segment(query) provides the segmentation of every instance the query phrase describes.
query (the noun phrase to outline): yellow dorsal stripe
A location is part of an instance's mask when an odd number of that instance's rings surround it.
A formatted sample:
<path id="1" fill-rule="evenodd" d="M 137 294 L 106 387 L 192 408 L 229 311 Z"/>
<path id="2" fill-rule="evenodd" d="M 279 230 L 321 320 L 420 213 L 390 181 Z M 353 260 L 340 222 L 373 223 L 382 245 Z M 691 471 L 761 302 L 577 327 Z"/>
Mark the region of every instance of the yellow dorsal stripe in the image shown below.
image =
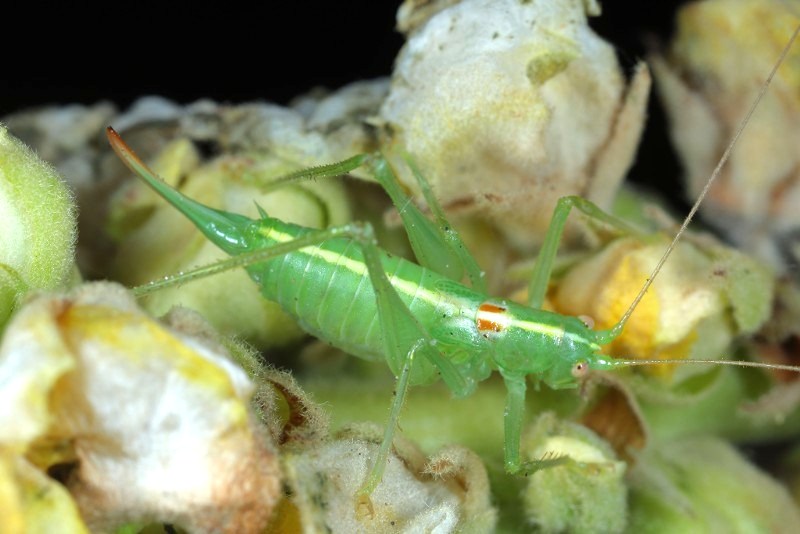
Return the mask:
<path id="1" fill-rule="evenodd" d="M 504 318 L 493 317 L 493 321 L 500 322 L 508 327 L 513 327 L 525 331 L 536 333 L 553 338 L 565 337 L 577 343 L 589 343 L 587 339 L 579 335 L 565 332 L 564 329 L 546 324 L 514 317 L 507 310 L 503 312 Z M 341 253 L 310 246 L 294 252 L 323 260 L 331 266 L 346 270 L 356 276 L 368 276 L 366 264 L 362 261 L 354 259 Z M 440 292 L 421 286 L 418 282 L 406 280 L 395 276 L 390 281 L 393 287 L 400 293 L 404 294 L 410 299 L 416 298 L 424 301 L 431 305 L 438 305 L 441 300 Z M 291 241 L 297 237 L 287 232 L 282 232 L 272 228 L 264 232 L 265 237 L 280 243 Z M 479 313 L 496 313 L 483 311 Z"/>

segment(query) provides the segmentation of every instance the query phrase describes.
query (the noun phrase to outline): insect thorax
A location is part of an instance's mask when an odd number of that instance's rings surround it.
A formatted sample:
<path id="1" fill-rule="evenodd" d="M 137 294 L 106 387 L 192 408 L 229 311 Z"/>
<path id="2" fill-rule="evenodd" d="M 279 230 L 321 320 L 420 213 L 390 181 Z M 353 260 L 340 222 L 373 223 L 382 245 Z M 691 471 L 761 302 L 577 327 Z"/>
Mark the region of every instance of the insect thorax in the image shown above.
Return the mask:
<path id="1" fill-rule="evenodd" d="M 575 365 L 582 361 L 591 362 L 601 347 L 595 342 L 594 333 L 578 319 L 510 303 L 484 302 L 479 308 L 476 315 L 476 327 L 481 334 L 493 343 L 496 366 L 502 372 L 520 375 L 535 374 L 542 381 L 554 388 L 575 387 L 576 381 L 572 371 Z"/>

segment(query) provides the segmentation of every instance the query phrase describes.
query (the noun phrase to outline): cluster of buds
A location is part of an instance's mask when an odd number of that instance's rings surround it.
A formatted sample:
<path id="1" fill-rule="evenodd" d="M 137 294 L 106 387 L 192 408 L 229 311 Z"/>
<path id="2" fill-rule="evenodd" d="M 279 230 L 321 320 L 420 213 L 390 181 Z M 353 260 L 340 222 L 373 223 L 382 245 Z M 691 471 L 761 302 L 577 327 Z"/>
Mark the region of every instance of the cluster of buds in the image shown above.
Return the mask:
<path id="1" fill-rule="evenodd" d="M 484 264 L 489 284 L 514 297 L 506 260 L 536 250 L 558 197 L 578 194 L 647 230 L 625 231 L 573 216 L 570 253 L 559 255 L 545 306 L 565 315 L 590 316 L 598 329 L 612 327 L 623 315 L 667 246 L 674 223 L 638 195 L 619 188 L 640 139 L 650 82 L 647 68 L 639 65 L 627 82 L 613 51 L 587 24 L 601 9 L 595 0 L 519 2 L 515 0 L 405 1 L 398 14 L 398 28 L 408 36 L 391 79 L 355 83 L 329 95 L 304 97 L 288 108 L 265 104 L 224 105 L 203 101 L 185 107 L 148 97 L 121 114 L 108 104 L 20 113 L 0 128 L 0 506 L 8 531 L 138 531 L 153 523 L 170 523 L 193 532 L 328 531 L 337 532 L 489 531 L 526 523 L 545 531 L 645 530 L 655 525 L 775 531 L 800 522 L 799 510 L 787 491 L 714 435 L 764 440 L 799 428 L 800 385 L 771 375 L 756 385 L 752 370 L 690 365 L 655 366 L 588 378 L 580 392 L 530 391 L 536 413 L 523 436 L 521 452 L 530 471 L 525 481 L 502 474 L 504 389 L 502 379 L 491 377 L 469 398 L 454 404 L 444 386 L 414 388 L 403 411 L 403 437 L 396 437 L 381 481 L 367 500 L 357 496 L 381 444 L 382 428 L 364 420 L 384 421 L 393 383 L 385 366 L 328 357 L 333 350 L 312 344 L 293 356 L 294 374 L 274 370 L 252 351 L 297 344 L 304 332 L 254 285 L 241 269 L 155 293 L 139 301 L 114 283 L 79 284 L 80 276 L 107 277 L 131 287 L 225 257 L 143 184 L 129 181 L 119 161 L 94 141 L 110 120 L 167 183 L 199 202 L 256 219 L 261 210 L 282 220 L 320 229 L 365 217 L 377 227 L 382 246 L 395 238 L 384 200 L 367 187 L 327 179 L 275 187 L 274 177 L 379 148 L 392 160 L 411 156 Z M 626 359 L 713 359 L 728 356 L 737 339 L 757 335 L 761 348 L 748 356 L 787 352 L 799 335 L 800 290 L 757 260 L 708 236 L 686 234 L 617 339 L 603 350 Z M 668 57 L 653 62 L 693 191 L 707 177 L 762 71 L 729 54 L 743 48 L 772 60 L 795 18 L 777 2 L 710 0 L 689 4 L 679 17 L 678 35 Z M 743 139 L 743 147 L 711 193 L 707 209 L 740 245 L 785 269 L 776 258 L 794 232 L 795 150 L 796 97 L 796 61 L 790 61 Z M 66 179 L 13 137 L 7 130 L 24 132 Z M 406 165 L 396 165 L 400 179 L 417 201 L 422 197 Z M 742 25 L 756 17 L 769 22 L 756 30 Z M 511 272 L 528 272 L 528 264 L 520 261 Z"/>

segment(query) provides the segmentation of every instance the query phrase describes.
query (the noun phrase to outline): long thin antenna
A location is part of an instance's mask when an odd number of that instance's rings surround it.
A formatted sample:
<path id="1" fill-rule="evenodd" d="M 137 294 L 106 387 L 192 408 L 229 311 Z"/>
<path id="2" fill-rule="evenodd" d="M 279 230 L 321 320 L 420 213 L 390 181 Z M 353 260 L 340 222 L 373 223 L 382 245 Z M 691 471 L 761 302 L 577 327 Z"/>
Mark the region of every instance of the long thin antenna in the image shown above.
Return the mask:
<path id="1" fill-rule="evenodd" d="M 800 25 L 798 25 L 782 52 L 745 116 L 738 126 L 734 135 L 715 168 L 681 226 L 650 275 L 629 307 L 617 323 L 610 331 L 613 337 L 620 334 L 626 323 L 652 284 L 655 278 L 671 254 L 693 218 L 711 187 L 729 158 L 741 135 L 761 101 L 779 68 L 783 62 L 797 37 L 800 32 Z"/>
<path id="2" fill-rule="evenodd" d="M 691 364 L 705 364 L 724 365 L 740 367 L 747 367 L 798 372 L 799 368 L 797 366 L 782 364 L 774 364 L 768 363 L 737 360 L 684 359 L 675 359 L 663 360 L 659 359 L 641 360 L 626 360 L 610 359 L 604 362 L 613 367 L 624 367 L 654 365 L 665 365 L 674 364 L 678 365 Z"/>

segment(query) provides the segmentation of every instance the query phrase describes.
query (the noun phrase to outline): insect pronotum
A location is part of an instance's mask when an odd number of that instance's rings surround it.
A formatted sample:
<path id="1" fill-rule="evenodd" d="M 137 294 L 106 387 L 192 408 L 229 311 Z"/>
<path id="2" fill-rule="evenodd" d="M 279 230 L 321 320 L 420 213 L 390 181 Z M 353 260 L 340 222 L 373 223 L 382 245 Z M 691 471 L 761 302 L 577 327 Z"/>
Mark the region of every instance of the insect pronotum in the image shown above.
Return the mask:
<path id="1" fill-rule="evenodd" d="M 219 263 L 159 280 L 135 290 L 140 294 L 242 266 L 259 286 L 264 297 L 276 301 L 310 333 L 354 355 L 367 359 L 385 361 L 397 377 L 396 390 L 380 449 L 358 493 L 366 499 L 381 480 L 408 387 L 441 378 L 457 398 L 467 395 L 495 370 L 503 377 L 507 392 L 504 420 L 504 465 L 507 473 L 527 473 L 537 466 L 520 458 L 520 440 L 528 375 L 556 389 L 576 387 L 589 371 L 659 364 L 708 363 L 800 371 L 799 367 L 742 361 L 616 359 L 600 353 L 601 347 L 617 337 L 664 265 L 692 219 L 797 36 L 798 27 L 676 235 L 622 317 L 611 329 L 595 331 L 577 318 L 540 310 L 556 252 L 570 210 L 574 208 L 615 226 L 618 221 L 581 197 L 563 197 L 557 204 L 531 278 L 527 306 L 487 296 L 478 267 L 444 219 L 440 207 L 420 174 L 408 160 L 437 222 L 430 222 L 407 198 L 388 163 L 380 154 L 357 156 L 335 164 L 313 168 L 285 177 L 285 181 L 344 174 L 362 165 L 367 166 L 401 211 L 420 265 L 387 254 L 378 247 L 370 224 L 354 222 L 339 227 L 315 230 L 280 221 L 262 211 L 258 220 L 204 206 L 177 192 L 153 174 L 110 126 L 107 133 L 112 147 L 129 168 L 196 225 L 205 236 L 232 257 Z M 466 273 L 472 287 L 458 282 Z M 321 289 L 335 286 L 335 292 Z"/>

